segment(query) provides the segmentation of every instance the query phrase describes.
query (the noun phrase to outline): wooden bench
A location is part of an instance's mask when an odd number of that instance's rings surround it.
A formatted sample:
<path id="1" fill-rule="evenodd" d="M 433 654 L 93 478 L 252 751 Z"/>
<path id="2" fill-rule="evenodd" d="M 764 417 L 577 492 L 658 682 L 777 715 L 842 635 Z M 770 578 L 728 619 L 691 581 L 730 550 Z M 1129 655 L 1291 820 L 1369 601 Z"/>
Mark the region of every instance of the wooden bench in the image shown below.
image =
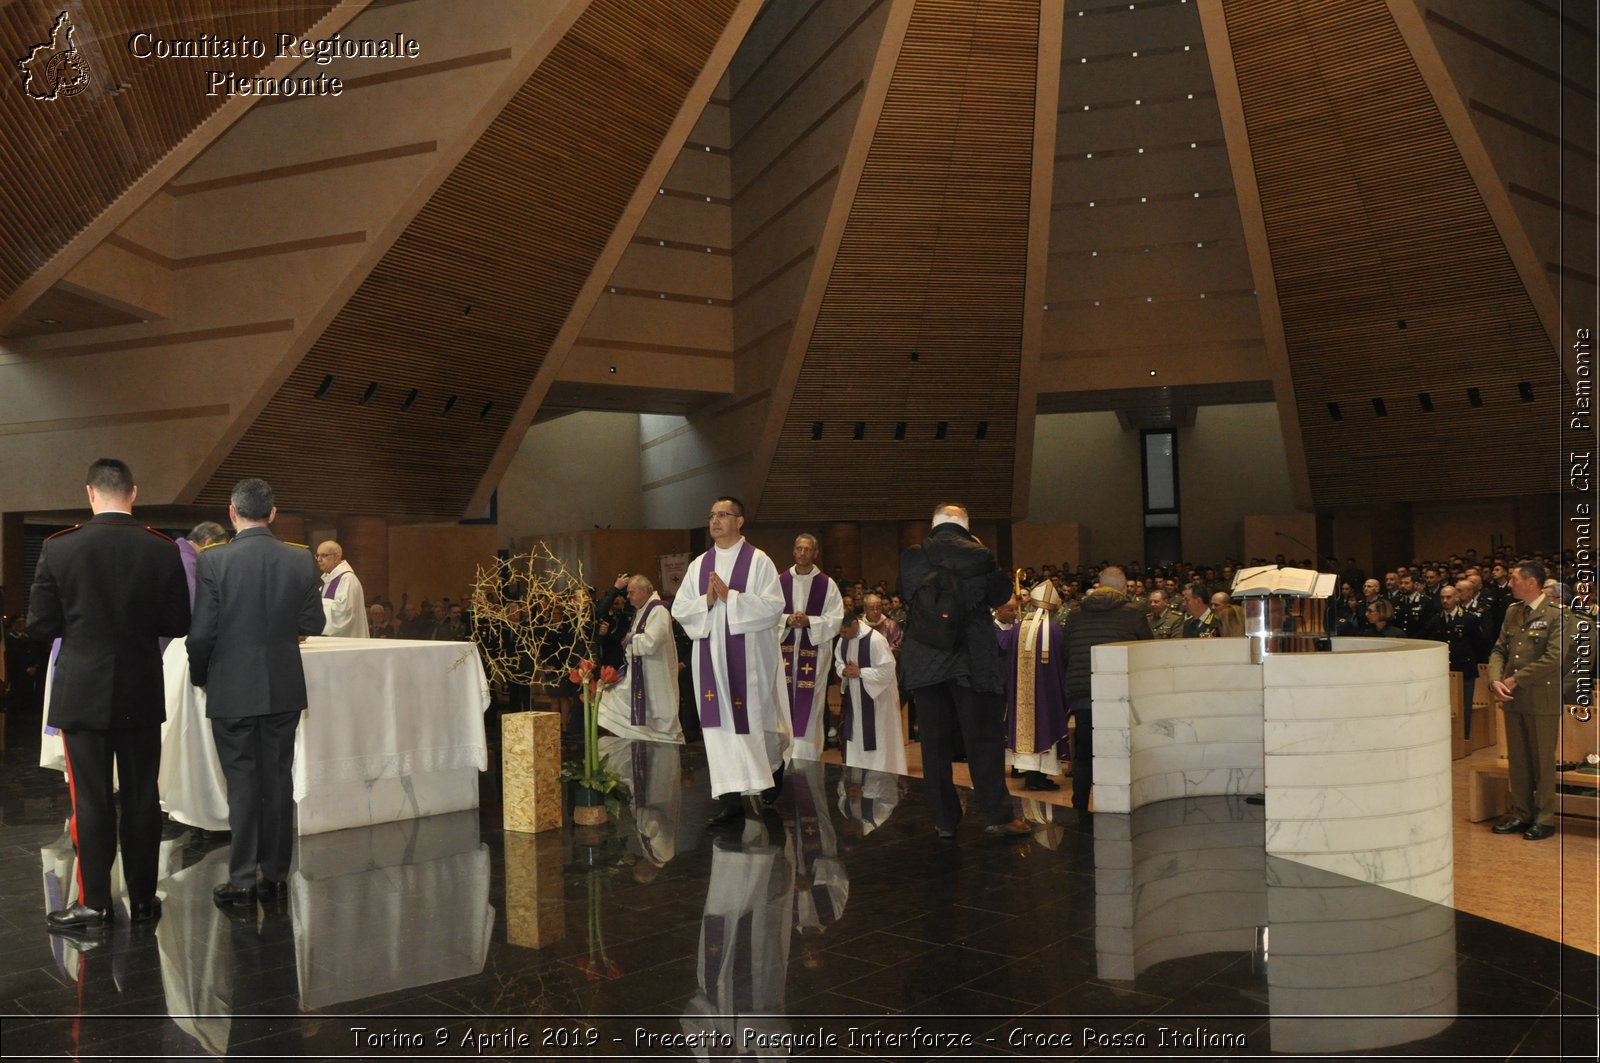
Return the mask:
<path id="1" fill-rule="evenodd" d="M 1509 810 L 1509 770 L 1507 762 L 1498 751 L 1491 749 L 1467 757 L 1468 821 L 1480 822 L 1506 814 Z M 1600 774 L 1573 770 L 1557 773 L 1557 810 L 1559 814 L 1600 818 L 1600 794 L 1563 793 L 1561 787 L 1600 791 Z M 1563 717 L 1562 735 L 1557 751 L 1557 763 L 1582 762 L 1587 751 L 1600 749 L 1600 713 L 1581 722 L 1569 713 Z"/>

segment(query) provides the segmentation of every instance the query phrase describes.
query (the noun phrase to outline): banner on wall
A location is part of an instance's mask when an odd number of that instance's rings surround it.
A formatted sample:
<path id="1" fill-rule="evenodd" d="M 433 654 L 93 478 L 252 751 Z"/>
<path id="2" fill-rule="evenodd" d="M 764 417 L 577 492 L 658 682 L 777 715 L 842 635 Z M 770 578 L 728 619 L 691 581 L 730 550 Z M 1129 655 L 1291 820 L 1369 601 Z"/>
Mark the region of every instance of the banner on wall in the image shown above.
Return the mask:
<path id="1" fill-rule="evenodd" d="M 683 580 L 692 557 L 689 552 L 658 555 L 660 593 L 664 598 L 675 595 Z"/>

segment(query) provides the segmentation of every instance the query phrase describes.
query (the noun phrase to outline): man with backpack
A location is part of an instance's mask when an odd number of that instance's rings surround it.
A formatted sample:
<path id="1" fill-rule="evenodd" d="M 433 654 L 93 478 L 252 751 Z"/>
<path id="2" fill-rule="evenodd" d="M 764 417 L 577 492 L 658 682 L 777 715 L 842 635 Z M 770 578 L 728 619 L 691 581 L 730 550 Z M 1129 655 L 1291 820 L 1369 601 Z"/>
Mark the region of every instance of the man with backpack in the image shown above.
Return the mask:
<path id="1" fill-rule="evenodd" d="M 901 592 L 911 595 L 899 663 L 918 707 L 926 797 L 940 838 L 953 838 L 962 814 L 951 771 L 952 742 L 958 728 L 965 741 L 973 788 L 987 823 L 985 832 L 1005 836 L 1027 836 L 1028 825 L 1015 815 L 1004 777 L 1005 740 L 1002 666 L 990 611 L 1012 598 L 1012 583 L 998 567 L 992 553 L 969 532 L 969 514 L 961 505 L 945 504 L 934 509 L 931 532 L 922 544 L 910 547 L 900 557 Z"/>

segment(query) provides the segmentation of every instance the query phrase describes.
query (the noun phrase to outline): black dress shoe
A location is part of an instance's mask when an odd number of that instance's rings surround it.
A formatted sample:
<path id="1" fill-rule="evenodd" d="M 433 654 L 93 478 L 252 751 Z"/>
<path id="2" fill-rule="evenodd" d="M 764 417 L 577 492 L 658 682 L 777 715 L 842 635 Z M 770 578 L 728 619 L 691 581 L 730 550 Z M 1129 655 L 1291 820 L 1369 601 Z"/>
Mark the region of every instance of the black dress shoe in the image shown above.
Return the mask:
<path id="1" fill-rule="evenodd" d="M 1495 825 L 1492 829 L 1492 833 L 1499 834 L 1505 834 L 1522 833 L 1535 825 L 1531 822 L 1517 818 L 1513 818 Z"/>
<path id="2" fill-rule="evenodd" d="M 1522 835 L 1524 839 L 1532 841 L 1543 840 L 1553 836 L 1556 832 L 1554 824 L 1540 824 L 1536 823 L 1529 826 L 1527 830 Z"/>
<path id="3" fill-rule="evenodd" d="M 1030 791 L 1058 791 L 1060 786 L 1040 772 L 1027 772 L 1023 789 Z"/>
<path id="4" fill-rule="evenodd" d="M 47 927 L 52 932 L 97 932 L 111 929 L 113 924 L 113 910 L 109 907 L 102 909 L 91 908 L 80 903 L 76 903 L 68 907 L 48 913 L 47 918 Z"/>
<path id="5" fill-rule="evenodd" d="M 706 820 L 706 826 L 714 828 L 728 828 L 742 825 L 746 817 L 743 799 L 739 793 L 719 795 L 718 799 L 720 806 L 719 812 Z"/>
<path id="6" fill-rule="evenodd" d="M 153 922 L 161 917 L 161 901 L 159 897 L 152 897 L 148 901 L 137 903 L 131 903 L 129 907 L 129 919 L 131 923 Z"/>
<path id="7" fill-rule="evenodd" d="M 230 905 L 243 906 L 255 904 L 258 895 L 256 886 L 237 887 L 227 882 L 214 888 L 213 893 L 214 901 L 220 905 Z"/>
<path id="8" fill-rule="evenodd" d="M 288 898 L 288 880 L 272 880 L 263 877 L 258 884 L 257 890 L 258 894 L 263 901 L 274 901 Z"/>

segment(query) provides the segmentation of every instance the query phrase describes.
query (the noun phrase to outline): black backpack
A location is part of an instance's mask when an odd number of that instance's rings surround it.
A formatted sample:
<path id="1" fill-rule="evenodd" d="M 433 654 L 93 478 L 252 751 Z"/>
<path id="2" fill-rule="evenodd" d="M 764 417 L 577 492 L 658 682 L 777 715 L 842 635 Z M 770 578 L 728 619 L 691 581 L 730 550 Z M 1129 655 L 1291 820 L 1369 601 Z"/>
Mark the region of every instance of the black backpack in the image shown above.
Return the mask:
<path id="1" fill-rule="evenodd" d="M 906 636 L 931 647 L 947 651 L 956 649 L 962 643 L 966 619 L 966 611 L 959 580 L 949 568 L 932 562 L 930 557 L 928 571 L 919 582 L 912 594 L 907 613 Z"/>

